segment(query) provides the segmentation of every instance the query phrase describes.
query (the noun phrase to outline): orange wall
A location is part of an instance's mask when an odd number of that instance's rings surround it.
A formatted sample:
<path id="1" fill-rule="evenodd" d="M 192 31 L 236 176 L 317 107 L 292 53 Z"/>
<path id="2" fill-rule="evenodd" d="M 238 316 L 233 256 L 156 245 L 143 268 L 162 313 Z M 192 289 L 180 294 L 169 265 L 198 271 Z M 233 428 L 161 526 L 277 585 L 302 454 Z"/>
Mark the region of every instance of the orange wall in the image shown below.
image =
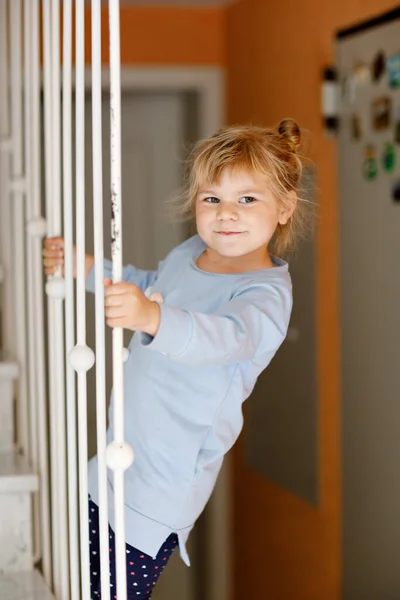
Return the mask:
<path id="1" fill-rule="evenodd" d="M 226 57 L 226 11 L 217 7 L 156 7 L 128 6 L 121 4 L 121 60 L 123 64 L 162 65 L 224 65 Z M 107 63 L 109 58 L 108 45 L 108 11 L 107 6 L 102 6 L 102 12 L 103 62 Z M 86 61 L 90 62 L 91 53 L 90 48 L 91 41 L 90 34 L 90 6 L 86 6 L 86 32 L 85 47 Z"/>
<path id="2" fill-rule="evenodd" d="M 320 76 L 323 67 L 333 63 L 333 31 L 395 7 L 393 0 L 338 0 L 331 2 L 316 0 L 285 0 L 281 2 L 261 0 L 240 0 L 228 9 L 228 53 L 227 58 L 228 80 L 228 112 L 230 122 L 249 121 L 270 125 L 289 115 L 297 119 L 300 125 L 312 132 L 313 157 L 317 168 L 318 201 L 320 217 L 317 238 L 317 330 L 318 360 L 320 504 L 317 510 L 246 468 L 240 446 L 236 452 L 235 487 L 235 502 L 236 600 L 255 600 L 259 598 L 273 600 L 339 600 L 341 579 L 340 432 L 338 305 L 338 227 L 335 143 L 324 138 L 320 113 Z"/>

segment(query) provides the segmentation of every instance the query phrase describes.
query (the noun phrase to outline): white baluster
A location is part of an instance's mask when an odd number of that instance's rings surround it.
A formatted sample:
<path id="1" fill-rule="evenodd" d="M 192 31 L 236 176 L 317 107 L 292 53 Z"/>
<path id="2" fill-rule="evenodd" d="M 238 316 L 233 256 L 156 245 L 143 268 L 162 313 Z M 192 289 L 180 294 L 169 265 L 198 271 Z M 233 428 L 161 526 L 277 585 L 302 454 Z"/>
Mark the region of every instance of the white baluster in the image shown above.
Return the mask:
<path id="1" fill-rule="evenodd" d="M 57 471 L 59 462 L 57 436 L 57 390 L 55 356 L 57 342 L 55 317 L 56 317 L 54 300 L 56 296 L 63 297 L 63 291 L 60 287 L 58 278 L 49 278 L 46 284 L 46 292 L 49 297 L 48 302 L 48 344 L 49 366 L 48 370 L 49 382 L 50 425 L 51 505 L 52 559 L 53 581 L 53 588 L 57 597 L 59 597 L 61 584 L 60 557 L 59 546 L 61 542 L 59 527 L 58 509 L 59 495 L 57 483 Z M 52 116 L 53 107 L 51 97 L 52 88 L 51 39 L 51 0 L 43 0 L 42 5 L 43 29 L 43 60 L 44 82 L 44 125 L 45 159 L 45 192 L 46 216 L 49 236 L 56 235 L 53 226 L 54 221 L 53 214 L 54 207 L 53 198 L 54 189 L 53 178 L 53 135 L 52 130 L 54 122 Z"/>
<path id="2" fill-rule="evenodd" d="M 72 121 L 71 117 L 72 107 L 72 0 L 64 0 L 63 5 L 63 157 L 63 189 L 64 211 L 64 265 L 66 285 L 65 310 L 65 339 L 66 356 L 68 357 L 75 344 L 75 321 L 73 265 L 73 207 L 72 184 Z M 66 370 L 68 453 L 68 482 L 69 548 L 71 600 L 80 600 L 79 561 L 79 546 L 78 542 L 79 532 L 78 507 L 77 456 L 75 372 L 67 360 Z"/>
<path id="3" fill-rule="evenodd" d="M 123 328 L 114 328 L 112 337 L 113 341 L 113 378 L 114 400 L 114 440 L 107 448 L 107 464 L 114 474 L 116 573 L 117 592 L 118 600 L 126 600 L 127 596 L 124 503 L 124 472 L 133 462 L 133 450 L 124 440 L 123 340 Z M 122 238 L 121 173 L 121 90 L 120 67 L 120 39 L 119 0 L 109 0 L 110 58 L 110 102 L 111 134 L 111 187 L 112 217 L 112 239 L 113 283 L 122 281 Z"/>
<path id="4" fill-rule="evenodd" d="M 14 288 L 13 284 L 14 274 L 14 266 L 12 244 L 12 227 L 11 200 L 9 187 L 10 175 L 11 128 L 10 123 L 9 91 L 10 85 L 8 32 L 9 14 L 9 5 L 7 0 L 0 0 L 0 258 L 3 272 L 2 291 L 2 330 L 3 336 L 1 348 L 15 357 L 15 334 L 13 325 L 14 303 Z"/>
<path id="5" fill-rule="evenodd" d="M 76 135 L 76 244 L 77 276 L 77 344 L 70 354 L 69 359 L 71 366 L 77 371 L 78 377 L 78 447 L 79 481 L 80 531 L 81 583 L 81 596 L 82 600 L 90 599 L 90 578 L 88 502 L 87 461 L 88 446 L 87 439 L 87 372 L 94 364 L 94 353 L 86 344 L 85 249 L 85 134 L 85 107 L 84 72 L 85 68 L 84 43 L 84 17 L 85 13 L 84 0 L 76 0 L 76 25 L 75 29 L 76 41 L 76 121 L 75 125 Z"/>
<path id="6" fill-rule="evenodd" d="M 7 40 L 8 36 L 7 33 L 8 11 L 7 0 L 0 0 L 0 74 L 2 84 L 0 88 L 0 135 L 2 140 L 9 135 L 9 119 L 8 84 L 8 53 Z"/>
<path id="7" fill-rule="evenodd" d="M 14 333 L 16 341 L 16 354 L 20 369 L 17 403 L 18 416 L 17 437 L 20 448 L 28 455 L 29 449 L 29 416 L 27 394 L 27 375 L 26 371 L 27 353 L 26 300 L 24 241 L 24 233 L 25 229 L 24 212 L 23 173 L 22 102 L 22 41 L 21 37 L 22 19 L 21 0 L 12 0 L 10 7 L 10 18 L 11 56 L 10 60 L 11 80 L 11 121 L 12 139 L 11 180 L 14 250 L 15 262 L 13 266 L 15 279 Z"/>
<path id="8" fill-rule="evenodd" d="M 48 458 L 48 432 L 45 361 L 43 278 L 42 257 L 42 240 L 47 230 L 47 225 L 41 214 L 41 169 L 40 96 L 39 17 L 39 0 L 27 0 L 31 5 L 30 25 L 32 34 L 31 39 L 31 110 L 30 117 L 32 121 L 31 156 L 31 168 L 32 214 L 27 226 L 28 234 L 31 239 L 33 258 L 33 298 L 35 329 L 35 358 L 37 406 L 37 413 L 30 418 L 36 422 L 38 442 L 37 466 L 40 479 L 39 497 L 40 501 L 40 524 L 42 569 L 46 581 L 50 586 L 52 577 L 51 560 L 50 527 L 49 471 Z"/>
<path id="9" fill-rule="evenodd" d="M 69 596 L 68 526 L 67 521 L 67 484 L 66 439 L 65 391 L 64 350 L 64 326 L 63 301 L 65 297 L 65 282 L 60 269 L 46 285 L 46 290 L 53 304 L 54 332 L 54 365 L 55 375 L 54 386 L 55 396 L 50 405 L 54 410 L 55 429 L 53 433 L 55 439 L 57 462 L 57 468 L 55 472 L 57 489 L 57 503 L 58 533 L 57 548 L 52 550 L 59 553 L 59 587 L 55 595 L 62 600 L 68 600 Z M 61 139 L 60 74 L 60 0 L 52 0 L 51 9 L 51 109 L 52 125 L 51 129 L 52 137 L 52 202 L 51 221 L 49 225 L 49 234 L 54 237 L 62 234 L 61 216 L 62 212 L 61 193 Z"/>
<path id="10" fill-rule="evenodd" d="M 55 375 L 54 386 L 55 396 L 50 405 L 54 410 L 55 429 L 53 433 L 55 439 L 57 463 L 57 468 L 55 472 L 57 489 L 57 503 L 58 533 L 57 548 L 52 550 L 59 554 L 58 562 L 59 568 L 59 588 L 55 590 L 57 598 L 61 600 L 68 600 L 69 596 L 68 528 L 67 521 L 67 485 L 66 440 L 65 388 L 64 353 L 64 325 L 63 302 L 65 295 L 65 283 L 60 268 L 46 285 L 46 290 L 53 304 L 54 332 L 54 365 Z M 52 202 L 51 221 L 49 225 L 49 234 L 54 237 L 62 234 L 61 220 L 62 207 L 61 198 L 61 134 L 60 81 L 60 0 L 52 0 L 51 9 L 51 63 L 50 68 L 52 135 Z"/>
<path id="11" fill-rule="evenodd" d="M 102 97 L 101 74 L 101 0 L 92 0 L 92 120 L 93 172 L 94 245 L 96 270 L 95 275 L 95 311 L 96 339 L 96 404 L 97 438 L 98 481 L 99 495 L 99 526 L 101 577 L 101 593 L 103 600 L 110 600 L 109 544 L 108 515 L 106 449 L 107 442 L 106 433 L 106 420 L 105 340 L 104 284 L 103 280 L 104 266 L 103 212 L 102 143 Z"/>
<path id="12" fill-rule="evenodd" d="M 38 467 L 38 443 L 37 424 L 38 404 L 37 365 L 38 357 L 36 341 L 37 337 L 37 326 L 36 315 L 38 307 L 35 303 L 35 270 L 34 239 L 29 233 L 28 227 L 34 217 L 33 204 L 32 170 L 33 150 L 32 144 L 33 140 L 32 87 L 33 56 L 31 39 L 32 35 L 32 16 L 31 12 L 32 4 L 31 0 L 24 0 L 23 8 L 24 26 L 24 55 L 23 59 L 24 71 L 24 130 L 25 134 L 24 147 L 26 192 L 25 196 L 26 232 L 26 253 L 28 294 L 27 292 L 28 338 L 28 358 L 29 392 L 28 397 L 29 407 L 30 445 L 29 454 L 33 468 L 37 471 Z M 36 563 L 41 557 L 41 545 L 39 503 L 39 496 L 37 492 L 33 499 L 33 522 L 34 559 Z"/>

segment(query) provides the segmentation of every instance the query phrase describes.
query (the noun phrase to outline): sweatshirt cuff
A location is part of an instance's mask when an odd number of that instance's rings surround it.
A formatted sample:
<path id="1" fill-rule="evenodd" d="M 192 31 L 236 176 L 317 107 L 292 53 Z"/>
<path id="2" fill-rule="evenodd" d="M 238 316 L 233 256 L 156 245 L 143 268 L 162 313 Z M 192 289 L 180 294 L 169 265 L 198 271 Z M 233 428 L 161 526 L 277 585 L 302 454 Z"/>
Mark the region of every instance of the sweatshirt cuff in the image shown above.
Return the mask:
<path id="1" fill-rule="evenodd" d="M 165 304 L 160 304 L 160 325 L 157 334 L 153 337 L 143 332 L 140 333 L 140 341 L 142 345 L 152 350 L 157 351 L 166 356 L 175 357 L 182 355 L 188 346 L 192 336 L 192 320 L 190 314 L 182 309 L 169 306 Z"/>
<path id="2" fill-rule="evenodd" d="M 94 265 L 88 275 L 86 279 L 85 286 L 87 292 L 95 293 L 95 265 Z M 104 278 L 109 277 L 107 278 L 112 278 L 112 262 L 108 259 L 104 259 Z"/>

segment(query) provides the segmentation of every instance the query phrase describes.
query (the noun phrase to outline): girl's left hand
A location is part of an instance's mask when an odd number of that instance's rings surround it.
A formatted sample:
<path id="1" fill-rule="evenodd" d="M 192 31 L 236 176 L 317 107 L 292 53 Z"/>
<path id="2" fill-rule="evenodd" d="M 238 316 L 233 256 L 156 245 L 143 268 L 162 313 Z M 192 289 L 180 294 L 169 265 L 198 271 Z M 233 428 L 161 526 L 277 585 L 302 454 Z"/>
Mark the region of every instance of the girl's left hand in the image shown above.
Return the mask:
<path id="1" fill-rule="evenodd" d="M 120 327 L 131 330 L 144 332 L 154 337 L 158 330 L 160 323 L 160 308 L 158 302 L 162 302 L 162 298 L 158 294 L 154 294 L 149 300 L 135 284 L 124 282 L 113 284 L 111 280 L 107 278 L 104 280 L 105 288 L 105 309 L 106 323 L 111 327 Z"/>

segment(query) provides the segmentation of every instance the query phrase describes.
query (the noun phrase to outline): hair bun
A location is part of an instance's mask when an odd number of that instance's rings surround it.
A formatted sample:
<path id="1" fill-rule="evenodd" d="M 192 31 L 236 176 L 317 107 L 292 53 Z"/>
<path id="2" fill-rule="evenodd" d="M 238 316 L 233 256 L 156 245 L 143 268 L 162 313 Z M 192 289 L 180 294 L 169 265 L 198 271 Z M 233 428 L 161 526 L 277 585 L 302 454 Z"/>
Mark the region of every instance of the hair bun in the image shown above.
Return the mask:
<path id="1" fill-rule="evenodd" d="M 298 152 L 297 151 L 301 145 L 301 133 L 300 128 L 296 121 L 292 119 L 285 119 L 280 122 L 278 126 L 278 130 L 279 134 L 285 138 L 290 144 L 294 152 Z"/>

